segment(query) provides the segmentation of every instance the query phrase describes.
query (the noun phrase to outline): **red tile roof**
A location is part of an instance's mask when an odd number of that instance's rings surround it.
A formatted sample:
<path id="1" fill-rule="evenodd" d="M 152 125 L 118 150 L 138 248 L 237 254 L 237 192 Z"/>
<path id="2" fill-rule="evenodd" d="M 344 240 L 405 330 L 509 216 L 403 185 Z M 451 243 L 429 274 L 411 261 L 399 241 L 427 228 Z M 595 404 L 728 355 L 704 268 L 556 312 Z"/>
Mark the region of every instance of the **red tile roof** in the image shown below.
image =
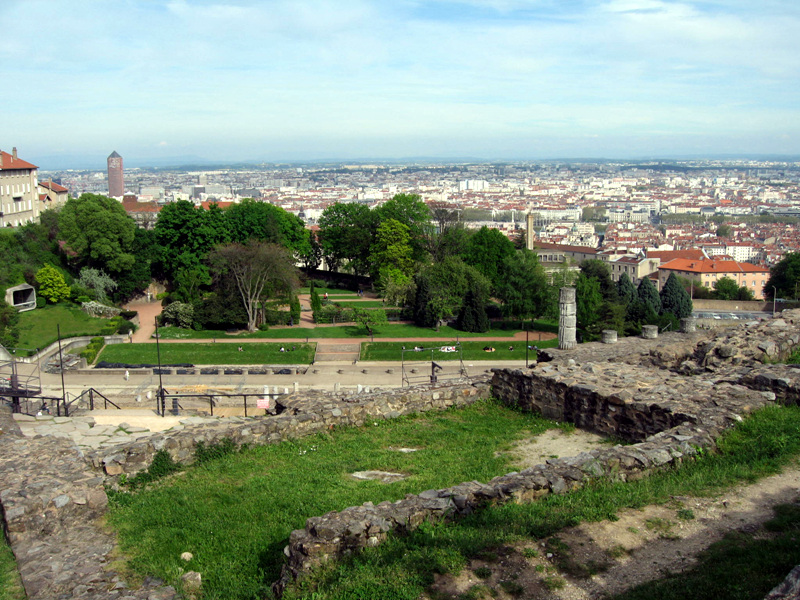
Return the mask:
<path id="1" fill-rule="evenodd" d="M 694 248 L 690 249 L 669 251 L 646 251 L 647 258 L 655 258 L 660 260 L 665 263 L 675 259 L 704 260 L 705 255 L 701 249 Z"/>
<path id="2" fill-rule="evenodd" d="M 2 159 L 0 166 L 0 170 L 29 170 L 38 169 L 38 167 L 26 161 L 13 157 L 13 155 L 3 151 L 0 151 L 0 156 Z"/>
<path id="3" fill-rule="evenodd" d="M 68 192 L 68 189 L 56 183 L 49 181 L 39 181 L 39 185 L 55 192 L 60 193 Z"/>
<path id="4" fill-rule="evenodd" d="M 660 269 L 700 273 L 769 273 L 769 269 L 748 263 L 743 263 L 730 260 L 716 260 L 712 259 L 700 260 L 683 259 L 678 258 L 661 265 Z"/>

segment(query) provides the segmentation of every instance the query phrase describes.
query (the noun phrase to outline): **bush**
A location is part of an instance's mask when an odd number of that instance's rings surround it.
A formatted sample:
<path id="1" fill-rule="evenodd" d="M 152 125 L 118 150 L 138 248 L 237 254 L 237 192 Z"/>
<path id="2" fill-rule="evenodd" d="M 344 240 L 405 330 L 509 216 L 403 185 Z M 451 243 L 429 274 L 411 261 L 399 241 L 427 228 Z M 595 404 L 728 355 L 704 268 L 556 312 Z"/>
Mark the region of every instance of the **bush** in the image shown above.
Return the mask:
<path id="1" fill-rule="evenodd" d="M 271 326 L 267 323 L 262 323 L 258 325 L 258 330 L 261 331 L 268 331 L 270 327 Z"/>
<path id="2" fill-rule="evenodd" d="M 46 306 L 46 302 L 45 298 L 41 296 L 37 296 L 36 301 L 36 308 L 42 308 Z"/>
<path id="3" fill-rule="evenodd" d="M 123 310 L 120 314 L 119 316 L 127 320 L 131 320 L 137 317 L 138 316 L 138 312 L 137 311 L 127 310 Z"/>
<path id="4" fill-rule="evenodd" d="M 161 315 L 161 323 L 165 325 L 172 325 L 188 329 L 191 328 L 194 321 L 194 306 L 191 304 L 187 304 L 179 302 L 173 302 L 165 307 Z"/>
<path id="5" fill-rule="evenodd" d="M 96 359 L 98 354 L 105 344 L 105 341 L 103 337 L 93 337 L 87 346 L 79 355 L 87 360 L 87 363 L 92 364 Z"/>
<path id="6" fill-rule="evenodd" d="M 132 322 L 128 320 L 119 318 L 116 333 L 124 335 L 127 335 L 128 333 L 136 331 L 136 325 Z"/>

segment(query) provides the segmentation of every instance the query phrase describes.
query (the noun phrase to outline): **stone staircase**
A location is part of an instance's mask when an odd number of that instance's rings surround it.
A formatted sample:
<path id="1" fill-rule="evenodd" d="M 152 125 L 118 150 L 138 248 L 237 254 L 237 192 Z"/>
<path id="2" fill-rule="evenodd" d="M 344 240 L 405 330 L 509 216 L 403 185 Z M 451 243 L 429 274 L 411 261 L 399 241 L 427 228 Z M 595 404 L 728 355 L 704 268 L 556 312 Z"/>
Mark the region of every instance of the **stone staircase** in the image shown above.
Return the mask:
<path id="1" fill-rule="evenodd" d="M 332 342 L 317 342 L 317 346 L 314 361 L 315 363 L 322 362 L 342 362 L 344 361 L 353 363 L 360 358 L 360 343 L 343 343 L 340 341 Z"/>

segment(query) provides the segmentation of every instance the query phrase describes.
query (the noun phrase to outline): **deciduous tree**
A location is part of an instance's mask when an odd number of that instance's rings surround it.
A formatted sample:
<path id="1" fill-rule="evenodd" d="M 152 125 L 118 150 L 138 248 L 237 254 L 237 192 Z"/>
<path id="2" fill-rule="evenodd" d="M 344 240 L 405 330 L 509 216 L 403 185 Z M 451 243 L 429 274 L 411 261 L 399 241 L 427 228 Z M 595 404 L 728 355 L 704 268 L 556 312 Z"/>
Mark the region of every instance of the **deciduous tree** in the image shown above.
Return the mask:
<path id="1" fill-rule="evenodd" d="M 793 253 L 788 254 L 770 269 L 770 276 L 763 290 L 764 297 L 773 299 L 775 292 L 773 288 L 777 288 L 777 296 L 785 298 L 797 298 L 798 283 L 800 282 L 800 253 Z"/>
<path id="2" fill-rule="evenodd" d="M 78 264 L 102 269 L 112 274 L 121 273 L 133 267 L 135 260 L 132 250 L 136 226 L 133 220 L 118 201 L 101 195 L 91 194 L 84 194 L 76 199 L 69 199 L 58 214 L 59 237 L 65 242 L 66 250 L 73 254 Z"/>
<path id="3" fill-rule="evenodd" d="M 68 299 L 70 295 L 70 288 L 66 283 L 63 275 L 56 268 L 51 265 L 44 265 L 36 274 L 36 280 L 39 285 L 38 293 L 52 303 L 56 303 L 60 301 Z"/>
<path id="4" fill-rule="evenodd" d="M 249 331 L 256 331 L 259 309 L 269 298 L 280 297 L 287 298 L 299 286 L 293 259 L 288 250 L 282 246 L 252 241 L 245 245 L 234 243 L 216 247 L 208 257 L 213 272 L 218 273 L 228 273 L 234 278 L 246 312 Z"/>

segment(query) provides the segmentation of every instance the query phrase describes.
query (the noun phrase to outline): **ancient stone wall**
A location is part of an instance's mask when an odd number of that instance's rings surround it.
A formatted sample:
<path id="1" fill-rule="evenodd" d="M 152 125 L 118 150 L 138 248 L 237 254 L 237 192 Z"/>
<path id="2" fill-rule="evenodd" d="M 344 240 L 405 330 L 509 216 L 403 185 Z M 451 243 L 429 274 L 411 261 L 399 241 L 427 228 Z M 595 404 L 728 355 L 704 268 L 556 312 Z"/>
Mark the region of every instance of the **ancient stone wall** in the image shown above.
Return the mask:
<path id="1" fill-rule="evenodd" d="M 159 581 L 148 579 L 140 589 L 132 591 L 110 566 L 115 539 L 101 523 L 108 502 L 104 485 L 114 482 L 114 476 L 124 473 L 132 474 L 147 467 L 158 450 L 165 449 L 177 460 L 184 463 L 192 462 L 197 441 L 212 442 L 228 437 L 237 443 L 266 444 L 311 434 L 341 425 L 362 425 L 367 420 L 386 419 L 408 414 L 468 404 L 489 395 L 488 377 L 479 377 L 437 387 L 422 386 L 369 395 L 332 395 L 324 393 L 298 395 L 283 400 L 285 412 L 273 417 L 222 419 L 196 426 L 182 426 L 125 444 L 99 449 L 85 454 L 67 437 L 40 436 L 25 439 L 7 411 L 0 413 L 0 505 L 7 536 L 15 555 L 28 598 L 46 600 L 65 598 L 125 600 L 169 600 L 177 594 L 175 590 Z"/>
<path id="2" fill-rule="evenodd" d="M 571 422 L 582 428 L 636 443 L 588 452 L 572 458 L 549 460 L 545 464 L 496 478 L 487 483 L 470 482 L 440 490 L 429 490 L 393 503 L 367 504 L 309 519 L 304 529 L 293 531 L 285 551 L 287 561 L 280 580 L 272 587 L 278 595 L 292 582 L 320 564 L 356 550 L 381 544 L 391 532 L 411 531 L 423 522 L 458 517 L 490 503 L 528 502 L 550 493 L 567 493 L 595 478 L 633 479 L 696 454 L 698 449 L 713 449 L 719 435 L 750 412 L 778 400 L 793 402 L 800 397 L 800 369 L 782 366 L 764 366 L 761 362 L 785 358 L 800 342 L 800 311 L 779 320 L 739 326 L 716 334 L 709 332 L 672 333 L 655 339 L 625 338 L 617 344 L 583 344 L 574 349 L 550 349 L 539 352 L 544 361 L 531 370 L 494 370 L 492 394 L 506 404 L 558 420 Z"/>

